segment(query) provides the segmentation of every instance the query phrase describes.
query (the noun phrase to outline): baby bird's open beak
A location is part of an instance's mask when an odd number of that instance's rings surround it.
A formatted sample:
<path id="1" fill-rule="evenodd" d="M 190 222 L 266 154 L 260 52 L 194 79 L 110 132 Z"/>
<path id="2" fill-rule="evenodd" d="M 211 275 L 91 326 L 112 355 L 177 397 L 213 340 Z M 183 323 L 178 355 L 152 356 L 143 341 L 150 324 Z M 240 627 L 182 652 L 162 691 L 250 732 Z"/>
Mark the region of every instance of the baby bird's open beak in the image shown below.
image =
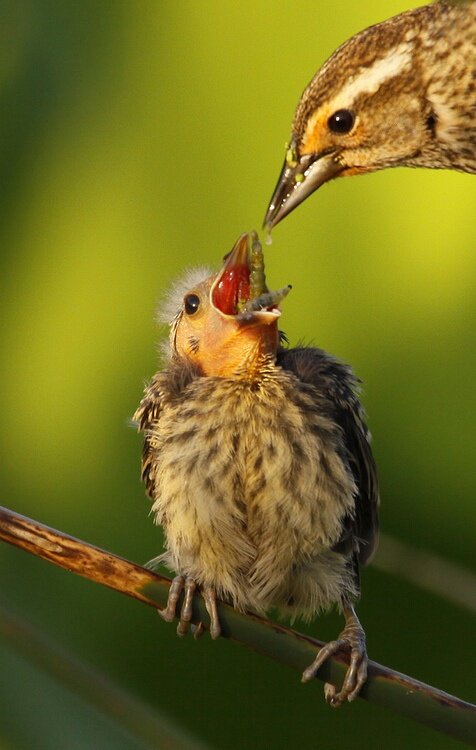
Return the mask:
<path id="1" fill-rule="evenodd" d="M 210 292 L 210 303 L 217 312 L 226 317 L 231 317 L 241 327 L 247 327 L 257 325 L 268 325 L 274 323 L 281 314 L 278 305 L 290 290 L 290 286 L 271 292 L 266 288 L 263 253 L 256 232 L 242 234 L 231 251 L 225 258 L 224 264 L 212 285 Z"/>
<path id="2" fill-rule="evenodd" d="M 222 268 L 213 279 L 208 291 L 208 304 L 202 316 L 196 319 L 192 318 L 190 324 L 195 320 L 193 334 L 197 344 L 192 351 L 187 344 L 189 333 L 184 333 L 185 343 L 183 347 L 187 352 L 187 356 L 198 365 L 204 375 L 224 377 L 240 377 L 252 379 L 257 376 L 270 357 L 275 356 L 279 346 L 279 333 L 277 323 L 281 313 L 277 305 L 289 291 L 290 287 L 268 292 L 265 282 L 263 253 L 255 232 L 241 236 L 225 260 Z M 180 346 L 181 327 L 177 333 L 177 346 Z M 186 320 L 182 316 L 180 324 L 185 325 Z"/>
<path id="3" fill-rule="evenodd" d="M 343 171 L 345 167 L 339 162 L 335 152 L 324 154 L 308 154 L 298 157 L 292 145 L 287 150 L 285 161 L 265 217 L 263 226 L 269 231 L 320 186 L 335 177 Z"/>

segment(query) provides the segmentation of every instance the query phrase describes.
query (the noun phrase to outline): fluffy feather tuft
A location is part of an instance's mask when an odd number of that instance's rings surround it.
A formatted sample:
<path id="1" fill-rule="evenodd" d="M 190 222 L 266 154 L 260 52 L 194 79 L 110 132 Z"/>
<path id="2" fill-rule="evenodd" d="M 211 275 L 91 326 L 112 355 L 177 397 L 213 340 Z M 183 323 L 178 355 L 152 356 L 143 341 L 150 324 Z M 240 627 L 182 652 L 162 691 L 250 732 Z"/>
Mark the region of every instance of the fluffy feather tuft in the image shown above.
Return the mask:
<path id="1" fill-rule="evenodd" d="M 187 269 L 182 276 L 176 279 L 172 284 L 170 288 L 159 301 L 156 313 L 156 320 L 158 324 L 162 324 L 171 325 L 176 315 L 180 312 L 185 294 L 193 290 L 202 282 L 213 274 L 213 271 L 207 267 L 202 266 Z"/>

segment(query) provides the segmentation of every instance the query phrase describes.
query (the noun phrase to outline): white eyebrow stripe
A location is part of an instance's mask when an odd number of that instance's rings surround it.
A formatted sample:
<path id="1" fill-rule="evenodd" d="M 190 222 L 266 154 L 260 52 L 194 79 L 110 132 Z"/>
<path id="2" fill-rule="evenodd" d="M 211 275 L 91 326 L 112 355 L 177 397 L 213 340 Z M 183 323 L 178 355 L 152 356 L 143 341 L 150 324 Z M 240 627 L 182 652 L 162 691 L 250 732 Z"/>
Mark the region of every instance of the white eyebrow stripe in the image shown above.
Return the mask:
<path id="1" fill-rule="evenodd" d="M 349 108 L 358 97 L 364 93 L 372 94 L 377 92 L 381 85 L 388 80 L 397 76 L 411 64 L 413 44 L 409 42 L 403 42 L 386 53 L 384 57 L 378 59 L 369 67 L 364 69 L 348 81 L 330 103 L 331 112 L 343 108 Z"/>

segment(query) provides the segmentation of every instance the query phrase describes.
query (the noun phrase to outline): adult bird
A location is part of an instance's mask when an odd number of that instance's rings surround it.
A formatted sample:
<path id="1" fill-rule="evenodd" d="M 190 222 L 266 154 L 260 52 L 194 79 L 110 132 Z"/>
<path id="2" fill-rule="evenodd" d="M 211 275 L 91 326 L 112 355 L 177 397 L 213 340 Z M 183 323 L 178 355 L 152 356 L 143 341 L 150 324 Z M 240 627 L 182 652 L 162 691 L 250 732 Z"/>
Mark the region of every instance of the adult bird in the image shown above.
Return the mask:
<path id="1" fill-rule="evenodd" d="M 396 166 L 443 168 L 476 173 L 476 1 L 440 0 L 431 4 L 401 14 L 358 33 L 338 48 L 312 79 L 301 97 L 294 116 L 290 143 L 287 147 L 284 165 L 265 217 L 265 226 L 272 228 L 321 185 L 335 177 L 356 175 Z"/>
<path id="2" fill-rule="evenodd" d="M 369 559 L 376 544 L 378 496 L 376 473 L 355 378 L 350 368 L 317 348 L 285 349 L 278 329 L 279 303 L 290 288 L 269 292 L 265 286 L 263 256 L 256 234 L 242 235 L 217 274 L 198 269 L 173 288 L 164 317 L 172 323 L 164 368 L 154 376 L 134 417 L 145 438 L 141 468 L 156 520 L 165 531 L 166 551 L 152 563 L 163 563 L 176 573 L 162 617 L 173 621 L 181 591 L 185 595 L 179 616 L 178 635 L 185 635 L 192 616 L 192 597 L 197 588 L 202 593 L 210 618 L 210 633 L 214 639 L 221 633 L 216 601 L 219 596 L 239 609 L 264 613 L 272 607 L 291 617 L 311 618 L 334 603 L 343 611 L 346 624 L 338 639 L 326 645 L 303 675 L 303 681 L 311 679 L 325 660 L 339 649 L 350 652 L 350 665 L 341 690 L 327 683 L 325 697 L 334 706 L 355 699 L 367 677 L 366 636 L 353 607 L 359 592 L 359 566 Z"/>

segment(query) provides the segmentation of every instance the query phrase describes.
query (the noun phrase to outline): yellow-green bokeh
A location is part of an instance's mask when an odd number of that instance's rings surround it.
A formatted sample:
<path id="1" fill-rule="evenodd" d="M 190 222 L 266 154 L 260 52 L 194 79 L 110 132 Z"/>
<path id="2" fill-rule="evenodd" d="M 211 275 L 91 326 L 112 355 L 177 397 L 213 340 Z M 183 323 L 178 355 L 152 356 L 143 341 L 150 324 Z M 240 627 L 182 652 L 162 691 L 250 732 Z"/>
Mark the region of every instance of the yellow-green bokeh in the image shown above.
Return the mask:
<path id="1" fill-rule="evenodd" d="M 339 43 L 361 28 L 412 6 L 407 2 L 276 2 L 120 2 L 25 1 L 1 3 L 0 16 L 6 39 L 0 57 L 0 132 L 1 348 L 0 375 L 2 504 L 142 562 L 160 551 L 160 533 L 151 524 L 138 473 L 140 441 L 127 424 L 157 363 L 154 305 L 173 278 L 189 264 L 217 264 L 241 232 L 260 225 L 280 168 L 294 106 L 313 72 Z M 417 170 L 391 170 L 370 176 L 337 181 L 321 189 L 276 229 L 266 258 L 271 285 L 294 284 L 284 306 L 283 325 L 292 343 L 310 340 L 353 364 L 362 379 L 382 484 L 382 520 L 384 531 L 466 565 L 474 565 L 476 424 L 476 323 L 475 180 L 466 174 Z M 146 611 L 0 545 L 1 597 L 152 703 L 166 709 L 215 746 L 237 748 L 306 746 L 319 735 L 316 747 L 372 747 L 369 737 L 389 748 L 450 748 L 454 744 L 360 703 L 337 717 L 325 708 L 318 687 L 301 688 L 297 676 L 228 644 L 181 644 Z M 460 648 L 475 626 L 469 616 L 391 577 L 370 570 L 364 574 L 363 614 L 373 657 L 467 698 L 475 697 L 468 663 Z M 339 626 L 338 617 L 315 624 L 312 631 L 330 638 Z M 4 738 L 0 739 L 35 748 L 12 728 Z M 33 698 L 27 716 L 36 722 Z"/>

